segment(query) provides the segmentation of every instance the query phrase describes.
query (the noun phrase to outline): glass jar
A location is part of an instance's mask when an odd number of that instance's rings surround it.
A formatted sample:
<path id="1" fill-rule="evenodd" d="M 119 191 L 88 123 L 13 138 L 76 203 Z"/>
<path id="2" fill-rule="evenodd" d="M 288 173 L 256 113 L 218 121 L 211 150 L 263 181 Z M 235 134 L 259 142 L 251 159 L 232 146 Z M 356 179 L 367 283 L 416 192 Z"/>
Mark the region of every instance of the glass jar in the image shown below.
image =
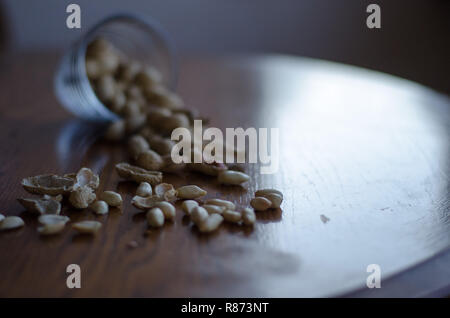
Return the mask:
<path id="1" fill-rule="evenodd" d="M 144 17 L 136 14 L 118 14 L 106 18 L 94 26 L 73 45 L 64 55 L 55 76 L 54 86 L 57 97 L 63 106 L 69 111 L 79 117 L 91 120 L 109 121 L 117 119 L 118 115 L 109 110 L 97 97 L 90 83 L 86 73 L 85 60 L 86 51 L 88 44 L 98 37 L 102 37 L 110 42 L 126 56 L 136 60 L 144 64 L 153 66 L 161 73 L 163 82 L 170 89 L 174 90 L 176 85 L 177 69 L 174 47 L 166 31 L 155 21 L 148 17 Z"/>

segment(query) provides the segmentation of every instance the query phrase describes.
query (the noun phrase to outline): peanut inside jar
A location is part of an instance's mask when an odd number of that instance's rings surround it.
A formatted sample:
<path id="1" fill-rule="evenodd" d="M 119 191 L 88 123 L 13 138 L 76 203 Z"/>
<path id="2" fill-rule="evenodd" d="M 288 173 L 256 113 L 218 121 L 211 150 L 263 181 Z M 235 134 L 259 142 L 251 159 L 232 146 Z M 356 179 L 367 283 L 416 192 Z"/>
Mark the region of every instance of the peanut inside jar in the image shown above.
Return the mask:
<path id="1" fill-rule="evenodd" d="M 163 84 L 161 73 L 154 67 L 150 65 L 145 65 L 138 61 L 130 58 L 125 55 L 104 38 L 97 38 L 88 45 L 86 52 L 86 73 L 90 83 L 98 99 L 110 110 L 120 116 L 122 120 L 115 124 L 105 136 L 110 139 L 121 139 L 127 134 L 135 132 L 149 124 L 160 135 L 167 136 L 174 129 L 178 127 L 190 127 L 193 119 L 192 113 L 184 108 L 184 103 L 180 97 Z"/>

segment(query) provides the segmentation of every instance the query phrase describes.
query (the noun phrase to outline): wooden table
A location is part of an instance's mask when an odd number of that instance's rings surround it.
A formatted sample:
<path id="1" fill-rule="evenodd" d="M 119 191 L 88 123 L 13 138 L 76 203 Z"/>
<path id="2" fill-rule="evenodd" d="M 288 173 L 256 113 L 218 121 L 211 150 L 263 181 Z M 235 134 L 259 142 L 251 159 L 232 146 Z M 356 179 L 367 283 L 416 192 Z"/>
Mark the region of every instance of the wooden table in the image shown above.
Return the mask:
<path id="1" fill-rule="evenodd" d="M 112 145 L 97 139 L 100 127 L 77 120 L 63 110 L 54 97 L 53 76 L 59 56 L 52 54 L 29 54 L 6 57 L 1 60 L 0 145 L 0 209 L 2 214 L 22 216 L 26 224 L 23 229 L 0 233 L 0 297 L 231 297 L 280 297 L 349 295 L 354 296 L 413 296 L 446 294 L 450 285 L 450 216 L 449 212 L 450 148 L 450 103 L 448 98 L 413 83 L 374 72 L 321 61 L 281 56 L 238 57 L 223 59 L 188 59 L 182 62 L 179 91 L 189 106 L 196 107 L 217 127 L 274 127 L 280 129 L 280 169 L 275 175 L 260 175 L 258 165 L 249 165 L 248 172 L 253 180 L 244 188 L 219 186 L 214 179 L 192 174 L 179 177 L 165 175 L 164 180 L 175 185 L 198 184 L 208 189 L 208 197 L 230 197 L 241 206 L 247 206 L 256 188 L 269 187 L 280 189 L 286 195 L 281 210 L 259 213 L 254 229 L 226 224 L 215 234 L 201 236 L 179 209 L 175 222 L 146 236 L 147 225 L 143 214 L 129 204 L 136 185 L 120 181 L 112 167 L 125 158 L 122 145 Z M 19 185 L 23 177 L 51 172 L 60 174 L 75 171 L 84 165 L 102 174 L 100 190 L 119 190 L 125 201 L 123 212 L 113 211 L 107 216 L 95 216 L 89 211 L 67 211 L 72 220 L 98 219 L 104 226 L 96 237 L 76 235 L 69 225 L 61 235 L 41 238 L 36 231 L 37 220 L 22 209 L 15 199 L 29 196 Z M 81 268 L 82 289 L 67 289 L 66 284 L 66 266 L 77 263 Z M 365 288 L 368 264 L 377 264 L 381 267 L 382 288 L 377 290 Z M 129 246 L 131 240 L 139 243 L 135 249 Z M 326 216 L 330 221 L 324 223 L 320 215 Z"/>

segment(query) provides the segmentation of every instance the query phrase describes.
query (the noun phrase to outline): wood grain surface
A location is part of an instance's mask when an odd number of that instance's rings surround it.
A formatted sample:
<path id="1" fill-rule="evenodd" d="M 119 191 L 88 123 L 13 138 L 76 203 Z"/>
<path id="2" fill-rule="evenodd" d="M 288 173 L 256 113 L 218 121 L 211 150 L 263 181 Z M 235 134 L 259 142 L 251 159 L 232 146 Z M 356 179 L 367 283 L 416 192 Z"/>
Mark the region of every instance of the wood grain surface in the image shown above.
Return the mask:
<path id="1" fill-rule="evenodd" d="M 280 128 L 280 169 L 274 175 L 261 175 L 257 164 L 246 167 L 253 180 L 243 188 L 219 186 L 215 179 L 192 173 L 180 176 L 164 175 L 164 181 L 175 185 L 198 184 L 208 190 L 208 198 L 217 197 L 232 199 L 241 207 L 247 206 L 255 190 L 264 187 L 276 187 L 286 195 L 281 209 L 259 213 L 254 228 L 226 224 L 211 235 L 200 234 L 178 208 L 175 222 L 148 233 L 144 215 L 129 204 L 137 185 L 120 180 L 113 168 L 115 163 L 126 159 L 123 145 L 104 142 L 100 138 L 102 126 L 78 120 L 63 110 L 54 97 L 53 78 L 59 54 L 27 54 L 4 57 L 0 62 L 0 214 L 22 216 L 26 224 L 25 228 L 0 233 L 0 297 L 261 297 L 334 296 L 365 288 L 368 264 L 379 264 L 386 279 L 445 251 L 450 246 L 449 181 L 450 104 L 448 99 L 418 85 L 382 74 L 325 62 L 282 56 L 247 57 L 222 59 L 187 59 L 181 65 L 179 91 L 190 107 L 197 108 L 217 127 Z M 100 190 L 118 190 L 125 200 L 123 211 L 113 210 L 106 216 L 95 216 L 89 211 L 62 210 L 73 220 L 96 219 L 104 224 L 96 237 L 78 235 L 68 226 L 60 236 L 42 237 L 36 232 L 37 220 L 22 209 L 15 199 L 30 196 L 19 185 L 23 177 L 46 173 L 66 173 L 75 171 L 84 165 L 101 174 Z M 80 289 L 67 289 L 66 284 L 66 266 L 79 263 L 82 275 Z M 399 281 L 393 295 L 407 295 L 412 286 L 420 291 L 422 282 L 433 279 L 422 275 L 420 280 Z M 450 286 L 449 276 L 435 278 L 441 289 Z M 130 247 L 130 241 L 137 241 L 137 248 Z"/>

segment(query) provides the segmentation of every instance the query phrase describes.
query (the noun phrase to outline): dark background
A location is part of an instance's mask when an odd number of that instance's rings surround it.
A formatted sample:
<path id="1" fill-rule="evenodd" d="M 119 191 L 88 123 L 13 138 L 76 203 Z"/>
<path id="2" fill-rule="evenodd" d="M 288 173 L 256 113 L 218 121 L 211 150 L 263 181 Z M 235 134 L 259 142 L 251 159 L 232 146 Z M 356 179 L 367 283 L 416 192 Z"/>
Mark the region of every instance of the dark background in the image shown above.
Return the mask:
<path id="1" fill-rule="evenodd" d="M 138 11 L 149 15 L 160 21 L 172 35 L 181 55 L 223 55 L 235 53 L 281 53 L 314 57 L 361 66 L 389 73 L 419 82 L 450 95 L 449 37 L 450 25 L 450 0 L 373 0 L 369 1 L 359 0 L 217 0 L 107 0 L 43 0 L 39 1 L 1 0 L 2 23 L 6 28 L 7 50 L 52 50 L 65 48 L 102 17 L 120 11 Z M 82 12 L 82 30 L 68 30 L 65 25 L 65 7 L 71 3 L 80 4 Z M 366 28 L 366 8 L 371 2 L 381 6 L 382 29 L 375 30 Z"/>

